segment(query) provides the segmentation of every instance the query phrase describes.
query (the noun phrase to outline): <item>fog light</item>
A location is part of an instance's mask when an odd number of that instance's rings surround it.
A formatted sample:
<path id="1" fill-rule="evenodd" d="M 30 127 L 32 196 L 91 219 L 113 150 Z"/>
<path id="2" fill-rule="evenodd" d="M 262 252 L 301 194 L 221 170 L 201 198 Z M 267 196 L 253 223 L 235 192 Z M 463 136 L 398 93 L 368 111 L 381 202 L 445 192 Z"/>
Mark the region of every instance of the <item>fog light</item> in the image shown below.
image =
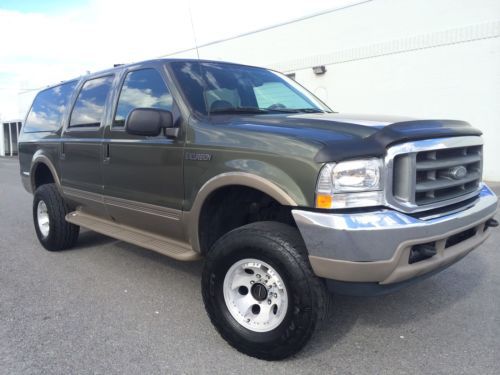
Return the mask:
<path id="1" fill-rule="evenodd" d="M 409 258 L 409 264 L 412 264 L 432 257 L 437 254 L 437 252 L 434 241 L 430 243 L 428 243 L 416 245 L 411 248 Z"/>

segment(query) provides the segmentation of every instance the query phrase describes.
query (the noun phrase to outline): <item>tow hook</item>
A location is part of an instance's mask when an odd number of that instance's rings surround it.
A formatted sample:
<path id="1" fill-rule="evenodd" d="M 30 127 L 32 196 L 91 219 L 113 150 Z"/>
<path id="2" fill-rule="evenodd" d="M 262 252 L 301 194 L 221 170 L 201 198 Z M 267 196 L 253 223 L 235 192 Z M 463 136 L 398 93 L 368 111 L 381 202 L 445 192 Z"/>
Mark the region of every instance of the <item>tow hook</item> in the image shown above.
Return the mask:
<path id="1" fill-rule="evenodd" d="M 492 218 L 488 219 L 485 224 L 485 229 L 491 227 L 491 228 L 498 227 L 499 223 L 496 219 Z"/>

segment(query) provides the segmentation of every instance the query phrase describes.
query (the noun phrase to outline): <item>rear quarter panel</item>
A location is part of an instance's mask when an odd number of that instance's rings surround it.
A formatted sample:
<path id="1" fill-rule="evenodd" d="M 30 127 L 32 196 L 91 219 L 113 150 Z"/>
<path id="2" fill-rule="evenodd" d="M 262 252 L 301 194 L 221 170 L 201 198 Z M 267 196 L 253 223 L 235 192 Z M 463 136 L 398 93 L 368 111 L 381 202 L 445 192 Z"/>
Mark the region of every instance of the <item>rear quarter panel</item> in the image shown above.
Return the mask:
<path id="1" fill-rule="evenodd" d="M 37 163 L 42 162 L 39 157 L 44 156 L 48 159 L 54 168 L 57 174 L 56 178 L 59 178 L 60 174 L 60 162 L 59 158 L 60 148 L 60 138 L 58 133 L 42 132 L 26 133 L 22 132 L 20 136 L 18 145 L 19 151 L 19 155 L 20 171 L 24 186 L 29 192 L 33 192 L 33 188 L 34 178 L 33 174 Z"/>

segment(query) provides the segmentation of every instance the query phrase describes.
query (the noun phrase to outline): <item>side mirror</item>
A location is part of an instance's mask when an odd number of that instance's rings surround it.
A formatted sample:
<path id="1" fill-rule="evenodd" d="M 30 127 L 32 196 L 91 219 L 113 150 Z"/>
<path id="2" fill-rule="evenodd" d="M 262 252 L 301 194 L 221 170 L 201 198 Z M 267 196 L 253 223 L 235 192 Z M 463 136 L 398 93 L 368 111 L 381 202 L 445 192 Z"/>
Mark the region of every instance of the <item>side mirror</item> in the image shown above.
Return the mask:
<path id="1" fill-rule="evenodd" d="M 171 112 L 169 111 L 153 108 L 136 108 L 131 111 L 127 117 L 125 123 L 125 128 L 126 132 L 133 135 L 146 136 L 158 136 L 163 129 L 173 128 L 173 117 Z"/>

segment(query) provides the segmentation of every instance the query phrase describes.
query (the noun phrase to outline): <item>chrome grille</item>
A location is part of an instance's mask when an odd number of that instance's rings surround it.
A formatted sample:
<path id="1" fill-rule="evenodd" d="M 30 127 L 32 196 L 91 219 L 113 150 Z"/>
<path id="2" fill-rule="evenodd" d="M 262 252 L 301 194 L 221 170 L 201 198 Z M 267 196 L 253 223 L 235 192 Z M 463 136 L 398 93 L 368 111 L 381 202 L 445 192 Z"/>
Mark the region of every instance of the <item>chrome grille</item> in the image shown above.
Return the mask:
<path id="1" fill-rule="evenodd" d="M 469 147 L 462 147 L 442 150 L 421 152 L 416 154 L 416 171 L 415 204 L 420 205 L 432 203 L 436 201 L 445 200 L 466 194 L 477 190 L 481 181 L 481 162 L 482 146 L 473 146 Z M 464 171 L 461 175 L 457 176 L 455 171 Z"/>
<path id="2" fill-rule="evenodd" d="M 391 188 L 386 196 L 388 203 L 394 206 L 398 206 L 406 211 L 419 211 L 439 207 L 458 202 L 472 197 L 480 191 L 482 175 L 482 142 L 480 137 L 459 137 L 419 141 L 398 145 L 389 149 L 386 159 L 389 173 L 387 184 Z"/>

